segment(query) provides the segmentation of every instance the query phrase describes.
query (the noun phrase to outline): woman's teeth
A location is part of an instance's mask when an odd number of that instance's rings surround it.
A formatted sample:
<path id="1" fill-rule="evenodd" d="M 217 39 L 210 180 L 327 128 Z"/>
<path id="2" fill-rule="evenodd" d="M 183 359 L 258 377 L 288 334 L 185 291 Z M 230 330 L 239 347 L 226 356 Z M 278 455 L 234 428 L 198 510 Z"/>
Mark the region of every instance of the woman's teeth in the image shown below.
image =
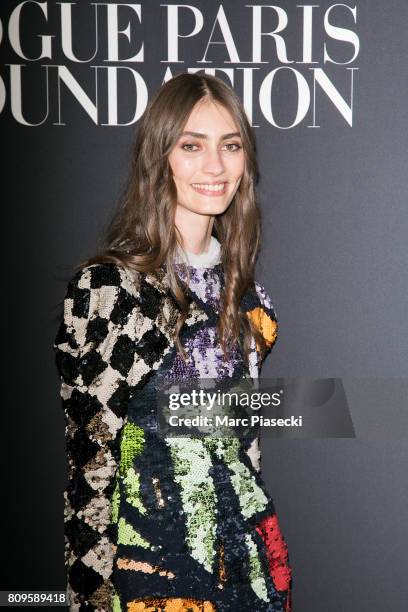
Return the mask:
<path id="1" fill-rule="evenodd" d="M 221 183 L 216 185 L 202 184 L 192 184 L 192 186 L 196 189 L 200 189 L 204 191 L 212 191 L 216 192 L 219 191 L 223 191 L 225 187 L 225 183 Z"/>

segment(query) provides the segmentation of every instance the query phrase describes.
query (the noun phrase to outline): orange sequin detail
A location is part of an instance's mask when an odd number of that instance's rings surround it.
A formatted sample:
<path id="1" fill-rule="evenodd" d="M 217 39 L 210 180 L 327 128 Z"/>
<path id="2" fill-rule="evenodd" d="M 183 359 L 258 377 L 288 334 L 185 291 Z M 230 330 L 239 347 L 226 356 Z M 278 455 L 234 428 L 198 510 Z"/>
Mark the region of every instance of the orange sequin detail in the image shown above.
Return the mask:
<path id="1" fill-rule="evenodd" d="M 246 313 L 252 322 L 261 333 L 263 336 L 269 348 L 276 341 L 277 333 L 277 322 L 268 315 L 263 308 L 258 307 Z M 258 342 L 257 344 L 257 350 L 259 350 Z"/>
<path id="2" fill-rule="evenodd" d="M 139 571 L 150 574 L 154 573 L 158 573 L 162 576 L 166 576 L 171 579 L 175 577 L 174 573 L 170 571 L 159 568 L 161 567 L 153 566 L 146 562 L 136 561 L 131 559 L 123 558 L 119 558 L 116 563 L 118 568 L 126 570 Z"/>

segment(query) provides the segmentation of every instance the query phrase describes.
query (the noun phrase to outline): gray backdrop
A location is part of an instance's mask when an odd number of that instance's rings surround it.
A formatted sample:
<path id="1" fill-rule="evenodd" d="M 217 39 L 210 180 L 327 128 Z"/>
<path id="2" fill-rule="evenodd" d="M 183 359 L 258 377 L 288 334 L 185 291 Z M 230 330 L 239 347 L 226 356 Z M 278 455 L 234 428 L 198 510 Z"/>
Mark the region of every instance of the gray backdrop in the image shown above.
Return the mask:
<path id="1" fill-rule="evenodd" d="M 408 227 L 406 204 L 408 93 L 407 45 L 408 4 L 404 1 L 359 0 L 348 5 L 323 0 L 317 5 L 278 1 L 261 11 L 264 1 L 248 6 L 241 0 L 219 3 L 195 0 L 179 11 L 177 27 L 175 9 L 151 0 L 118 9 L 118 30 L 125 30 L 130 21 L 130 42 L 124 33 L 115 37 L 115 7 L 112 1 L 96 7 L 87 1 L 72 3 L 72 50 L 69 38 L 69 3 L 2 1 L 0 9 L 0 120 L 2 156 L 3 245 L 7 263 L 3 268 L 3 288 L 6 298 L 2 465 L 2 589 L 64 589 L 62 499 L 65 482 L 64 427 L 52 350 L 62 300 L 73 263 L 93 252 L 101 231 L 117 199 L 128 169 L 129 151 L 138 122 L 121 127 L 143 109 L 143 94 L 151 95 L 162 82 L 168 68 L 175 74 L 194 68 L 232 69 L 235 89 L 244 97 L 256 131 L 262 177 L 260 191 L 265 238 L 257 276 L 272 296 L 279 318 L 279 340 L 264 368 L 264 377 L 406 378 L 408 345 L 406 329 L 407 295 L 406 239 Z M 407 608 L 406 431 L 400 437 L 263 440 L 263 474 L 274 499 L 293 568 L 294 609 L 298 612 L 404 612 Z M 281 39 L 257 35 L 257 28 L 264 32 L 280 30 Z M 392 410 L 392 397 L 382 405 L 384 414 Z M 117 80 L 118 116 L 115 120 L 115 76 Z M 98 22 L 98 50 L 95 46 L 95 9 Z M 215 72 L 228 81 L 228 73 Z"/>

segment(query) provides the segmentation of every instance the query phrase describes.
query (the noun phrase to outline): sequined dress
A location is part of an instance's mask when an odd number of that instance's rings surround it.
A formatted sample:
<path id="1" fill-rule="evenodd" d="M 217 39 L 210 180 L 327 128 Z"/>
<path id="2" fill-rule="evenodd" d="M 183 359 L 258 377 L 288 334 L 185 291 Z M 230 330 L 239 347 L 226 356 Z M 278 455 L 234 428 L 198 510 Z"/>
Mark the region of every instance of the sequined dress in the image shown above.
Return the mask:
<path id="1" fill-rule="evenodd" d="M 69 482 L 64 492 L 65 552 L 68 604 L 71 611 L 126 612 L 290 612 L 291 575 L 286 544 L 281 534 L 275 508 L 260 474 L 258 441 L 223 438 L 163 438 L 149 424 L 149 413 L 157 388 L 172 381 L 208 378 L 220 380 L 241 376 L 258 377 L 261 363 L 254 339 L 248 366 L 237 348 L 225 362 L 217 337 L 220 293 L 224 282 L 219 243 L 213 236 L 208 253 L 195 256 L 186 252 L 190 281 L 189 286 L 181 260 L 176 267 L 190 303 L 189 315 L 179 335 L 189 360 L 185 363 L 174 346 L 173 335 L 162 315 L 174 324 L 178 316 L 177 306 L 165 286 L 165 273 L 160 278 L 150 273 L 140 273 L 137 282 L 127 269 L 111 264 L 94 264 L 83 269 L 70 280 L 64 302 L 64 315 L 54 345 L 57 366 L 61 379 L 61 397 L 65 416 Z M 272 302 L 262 286 L 256 283 L 253 291 L 244 296 L 241 306 L 261 332 L 270 347 L 275 343 L 277 326 Z"/>
<path id="2" fill-rule="evenodd" d="M 258 439 L 248 449 L 239 438 L 185 437 L 161 438 L 143 426 L 143 408 L 147 406 L 148 384 L 144 396 L 139 396 L 129 405 L 128 420 L 123 431 L 121 449 L 121 469 L 115 492 L 114 518 L 118 526 L 117 550 L 114 563 L 115 609 L 136 612 L 144 610 L 235 612 L 290 611 L 289 591 L 290 573 L 286 544 L 281 534 L 272 501 L 260 476 Z M 258 376 L 255 366 L 247 368 L 237 348 L 225 362 L 217 337 L 216 323 L 219 312 L 219 297 L 224 280 L 217 242 L 213 237 L 209 253 L 194 257 L 186 251 L 192 296 L 199 301 L 209 317 L 205 323 L 183 338 L 183 345 L 189 358 L 186 364 L 178 353 L 164 364 L 155 379 L 154 385 L 158 385 L 158 376 L 165 383 L 206 378 L 221 380 L 227 377 Z M 186 270 L 179 264 L 177 270 L 181 279 L 187 282 Z"/>

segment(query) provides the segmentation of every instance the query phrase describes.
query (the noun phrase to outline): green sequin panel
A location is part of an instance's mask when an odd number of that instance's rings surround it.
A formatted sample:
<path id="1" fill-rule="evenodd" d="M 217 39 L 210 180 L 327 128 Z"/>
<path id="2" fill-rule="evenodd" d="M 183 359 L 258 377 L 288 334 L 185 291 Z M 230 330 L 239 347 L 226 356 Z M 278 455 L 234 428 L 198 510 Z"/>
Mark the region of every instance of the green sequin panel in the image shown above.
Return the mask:
<path id="1" fill-rule="evenodd" d="M 212 464 L 210 455 L 201 440 L 193 439 L 171 438 L 166 441 L 170 447 L 174 469 L 175 481 L 180 485 L 183 508 L 186 515 L 187 540 L 192 556 L 205 567 L 208 571 L 212 571 L 212 566 L 215 553 L 216 519 L 216 498 L 214 484 L 209 472 Z"/>
<path id="2" fill-rule="evenodd" d="M 122 431 L 120 447 L 120 465 L 119 467 L 121 475 L 125 475 L 129 468 L 133 466 L 134 458 L 142 453 L 144 448 L 145 440 L 143 429 L 133 423 L 126 423 Z"/>

